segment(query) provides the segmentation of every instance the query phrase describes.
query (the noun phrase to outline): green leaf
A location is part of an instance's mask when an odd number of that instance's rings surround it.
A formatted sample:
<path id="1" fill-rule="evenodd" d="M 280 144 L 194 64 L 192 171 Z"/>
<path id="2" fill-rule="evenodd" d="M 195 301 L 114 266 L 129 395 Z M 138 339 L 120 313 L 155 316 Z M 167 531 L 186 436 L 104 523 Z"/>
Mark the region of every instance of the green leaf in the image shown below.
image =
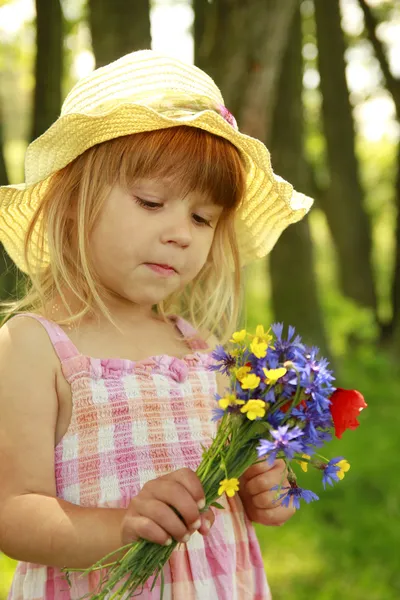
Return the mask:
<path id="1" fill-rule="evenodd" d="M 213 502 L 212 504 L 211 502 L 211 506 L 215 507 L 215 508 L 223 510 L 224 508 L 224 506 L 223 506 L 217 502 Z"/>

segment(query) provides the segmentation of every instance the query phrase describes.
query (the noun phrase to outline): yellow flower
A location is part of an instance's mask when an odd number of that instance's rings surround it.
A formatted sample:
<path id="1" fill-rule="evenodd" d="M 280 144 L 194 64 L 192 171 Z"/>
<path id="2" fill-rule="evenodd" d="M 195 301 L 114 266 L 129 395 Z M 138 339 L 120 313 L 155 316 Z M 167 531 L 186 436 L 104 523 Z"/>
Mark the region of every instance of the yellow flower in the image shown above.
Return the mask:
<path id="1" fill-rule="evenodd" d="M 301 467 L 304 472 L 307 472 L 309 463 L 305 461 L 297 460 L 299 461 L 296 461 Z M 306 454 L 302 454 L 302 458 L 309 459 L 310 459 L 310 456 Z"/>
<path id="2" fill-rule="evenodd" d="M 266 410 L 266 404 L 263 400 L 255 399 L 250 399 L 240 410 L 241 413 L 247 413 L 248 420 L 254 420 L 258 417 L 264 417 Z"/>
<path id="3" fill-rule="evenodd" d="M 230 341 L 231 342 L 236 343 L 240 343 L 244 341 L 247 335 L 247 333 L 245 329 L 243 329 L 243 330 L 235 332 L 234 332 Z"/>
<path id="4" fill-rule="evenodd" d="M 286 368 L 281 367 L 281 368 L 267 370 L 267 369 L 263 368 L 263 371 L 266 377 L 266 383 L 269 384 L 273 384 L 275 383 L 282 377 L 286 374 L 287 370 Z"/>
<path id="5" fill-rule="evenodd" d="M 348 461 L 344 459 L 335 464 L 341 469 L 336 473 L 340 480 L 342 480 L 344 477 L 345 472 L 349 471 L 350 467 L 350 465 Z"/>
<path id="6" fill-rule="evenodd" d="M 258 358 L 263 358 L 266 356 L 268 344 L 267 343 L 262 341 L 258 341 L 258 338 L 255 338 L 251 344 L 250 347 L 251 352 Z"/>
<path id="7" fill-rule="evenodd" d="M 229 497 L 233 497 L 235 494 L 239 489 L 239 480 L 236 478 L 233 478 L 229 479 L 225 479 L 220 482 L 220 486 L 218 492 L 219 497 L 221 495 L 225 492 Z"/>
<path id="8" fill-rule="evenodd" d="M 254 374 L 249 374 L 242 379 L 241 384 L 242 389 L 253 389 L 257 388 L 260 382 L 260 378 Z"/>
<path id="9" fill-rule="evenodd" d="M 238 400 L 235 395 L 236 394 L 227 394 L 227 395 L 219 400 L 219 405 L 224 411 L 229 406 L 242 405 L 246 402 L 242 400 Z"/>
<path id="10" fill-rule="evenodd" d="M 270 329 L 266 332 L 264 332 L 264 328 L 263 325 L 259 325 L 256 327 L 256 331 L 255 336 L 253 336 L 254 340 L 258 343 L 264 342 L 268 346 L 270 342 L 273 338 L 273 336 L 269 334 Z"/>
<path id="11" fill-rule="evenodd" d="M 245 376 L 251 371 L 251 367 L 247 366 L 243 366 L 237 369 L 236 368 L 235 374 L 238 381 L 242 381 Z"/>

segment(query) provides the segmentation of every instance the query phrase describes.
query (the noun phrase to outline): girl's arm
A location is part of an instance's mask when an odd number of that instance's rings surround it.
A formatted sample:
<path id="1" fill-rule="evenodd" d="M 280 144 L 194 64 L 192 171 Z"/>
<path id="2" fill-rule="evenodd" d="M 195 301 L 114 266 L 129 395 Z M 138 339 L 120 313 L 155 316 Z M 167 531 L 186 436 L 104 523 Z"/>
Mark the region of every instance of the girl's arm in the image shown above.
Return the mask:
<path id="1" fill-rule="evenodd" d="M 20 318 L 5 324 L 0 330 L 0 550 L 14 559 L 59 567 L 85 568 L 121 546 L 121 525 L 125 510 L 81 507 L 57 498 L 54 471 L 54 451 L 58 404 L 55 382 L 58 360 L 44 328 L 36 320 Z"/>
<path id="2" fill-rule="evenodd" d="M 105 556 L 122 546 L 121 533 L 122 520 L 126 513 L 126 509 L 102 508 L 90 508 L 78 506 L 58 498 L 32 493 L 26 493 L 8 499 L 2 506 L 0 517 L 0 550 L 13 559 L 56 567 L 87 568 Z M 119 558 L 117 554 L 111 560 Z"/>

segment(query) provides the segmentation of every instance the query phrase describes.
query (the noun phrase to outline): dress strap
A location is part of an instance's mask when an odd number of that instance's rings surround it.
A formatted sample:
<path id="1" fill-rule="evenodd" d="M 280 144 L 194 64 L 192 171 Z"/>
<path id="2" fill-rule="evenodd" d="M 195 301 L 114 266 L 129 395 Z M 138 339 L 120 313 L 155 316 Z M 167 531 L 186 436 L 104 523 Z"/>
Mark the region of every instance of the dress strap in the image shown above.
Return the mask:
<path id="1" fill-rule="evenodd" d="M 184 337 L 190 337 L 187 341 L 188 346 L 193 350 L 202 350 L 209 349 L 209 346 L 203 338 L 201 338 L 197 330 L 187 321 L 178 315 L 170 315 L 169 317 L 174 323 L 176 327 Z"/>
<path id="2" fill-rule="evenodd" d="M 41 323 L 46 330 L 57 355 L 62 363 L 68 359 L 76 356 L 80 356 L 81 354 L 68 336 L 58 324 L 43 317 L 43 316 L 28 312 L 23 312 L 15 315 L 8 320 L 10 320 L 20 317 L 30 317 L 35 319 Z"/>

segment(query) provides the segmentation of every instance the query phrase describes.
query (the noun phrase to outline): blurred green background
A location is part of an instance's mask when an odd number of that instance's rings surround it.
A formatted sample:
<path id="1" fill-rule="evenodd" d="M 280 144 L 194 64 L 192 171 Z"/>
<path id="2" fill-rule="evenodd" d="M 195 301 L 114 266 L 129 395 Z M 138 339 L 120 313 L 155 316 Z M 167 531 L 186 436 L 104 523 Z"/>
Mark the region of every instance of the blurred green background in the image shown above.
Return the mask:
<path id="1" fill-rule="evenodd" d="M 127 52 L 151 46 L 199 65 L 215 79 L 242 130 L 263 140 L 271 151 L 274 170 L 316 200 L 308 219 L 287 229 L 269 257 L 245 268 L 246 302 L 243 318 L 248 329 L 277 319 L 295 325 L 306 341 L 319 346 L 334 364 L 339 387 L 359 388 L 369 406 L 360 416 L 361 427 L 330 443 L 325 455 L 344 455 L 352 465 L 342 483 L 324 492 L 318 474 L 303 474 L 303 484 L 320 495 L 320 502 L 305 506 L 281 528 L 257 528 L 274 600 L 394 600 L 400 598 L 400 565 L 396 556 L 400 543 L 400 485 L 397 475 L 400 452 L 398 400 L 400 396 L 399 358 L 400 350 L 400 148 L 400 5 L 394 0 L 211 0 L 135 0 L 0 0 L 0 184 L 23 182 L 23 160 L 26 147 L 57 118 L 64 96 L 79 77 Z M 0 279 L 2 300 L 17 295 L 20 276 L 3 249 L 1 254 Z M 0 553 L 0 600 L 6 598 L 16 563 Z"/>

